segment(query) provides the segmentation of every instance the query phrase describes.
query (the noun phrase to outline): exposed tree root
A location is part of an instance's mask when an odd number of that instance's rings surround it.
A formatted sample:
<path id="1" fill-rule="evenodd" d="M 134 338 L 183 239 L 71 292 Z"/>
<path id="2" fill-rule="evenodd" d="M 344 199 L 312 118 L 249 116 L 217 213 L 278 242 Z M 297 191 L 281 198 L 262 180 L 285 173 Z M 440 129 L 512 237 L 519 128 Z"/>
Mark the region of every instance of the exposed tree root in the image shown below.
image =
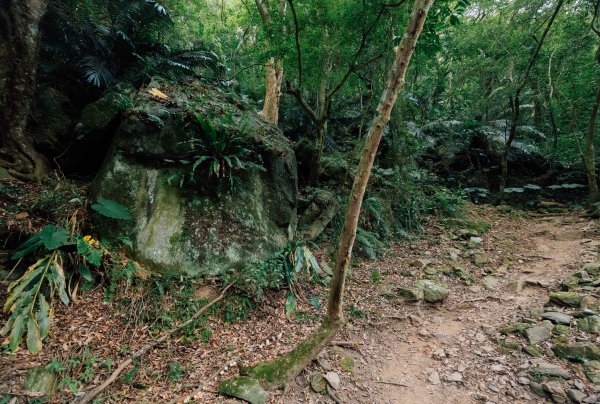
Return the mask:
<path id="1" fill-rule="evenodd" d="M 254 378 L 267 390 L 271 390 L 284 387 L 289 381 L 294 379 L 331 341 L 341 327 L 342 323 L 331 324 L 325 321 L 316 332 L 313 333 L 309 338 L 302 342 L 290 352 L 267 363 L 263 363 L 249 367 L 240 366 L 240 374 Z"/>

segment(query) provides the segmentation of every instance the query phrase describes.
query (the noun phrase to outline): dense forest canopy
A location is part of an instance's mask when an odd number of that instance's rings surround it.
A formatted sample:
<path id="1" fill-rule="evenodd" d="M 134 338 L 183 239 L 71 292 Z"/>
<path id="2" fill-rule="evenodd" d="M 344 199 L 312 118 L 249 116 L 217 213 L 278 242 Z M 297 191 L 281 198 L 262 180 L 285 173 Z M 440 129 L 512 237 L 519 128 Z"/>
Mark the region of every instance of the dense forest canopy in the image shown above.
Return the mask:
<path id="1" fill-rule="evenodd" d="M 259 404 L 267 401 L 267 391 L 288 387 L 331 344 L 358 350 L 359 343 L 335 340 L 335 335 L 356 331 L 348 322 L 363 320 L 368 326 L 391 301 L 395 308 L 437 307 L 459 286 L 470 293 L 491 292 L 484 297 L 454 301 L 454 308 L 488 300 L 533 309 L 515 326 L 496 333 L 493 349 L 566 359 L 580 358 L 589 382 L 599 384 L 598 331 L 598 263 L 590 263 L 564 280 L 562 248 L 576 249 L 592 260 L 598 236 L 589 229 L 559 230 L 600 217 L 600 193 L 597 174 L 598 113 L 600 109 L 600 0 L 0 0 L 0 237 L 0 283 L 2 354 L 0 361 L 0 403 L 47 395 L 74 402 L 148 400 L 150 390 L 133 391 L 151 377 L 163 395 L 177 402 L 194 398 L 190 386 L 172 387 L 190 368 L 169 362 L 167 379 L 141 366 L 140 358 L 163 344 L 213 344 L 211 354 L 227 360 L 223 370 L 209 378 L 216 391 Z M 91 349 L 109 348 L 103 360 L 87 351 L 59 359 L 57 337 L 66 331 L 55 315 L 96 318 L 99 304 L 106 304 L 112 328 L 125 327 L 141 339 L 127 349 L 123 339 Z M 592 388 L 579 381 L 569 388 L 544 383 L 534 371 L 523 382 L 523 372 L 506 395 L 517 400 L 515 389 L 530 385 L 535 394 L 559 402 L 595 402 Z M 239 338 L 228 326 L 234 323 L 269 328 L 281 323 L 294 330 L 244 352 L 219 345 Z M 521 293 L 525 287 L 565 289 L 550 294 L 551 313 L 533 311 L 535 302 L 498 294 L 497 282 L 512 293 Z M 339 374 L 311 373 L 309 388 L 339 403 Z M 6 383 L 2 361 L 31 361 L 25 350 L 42 358 L 27 375 L 23 394 L 19 376 Z M 551 234 L 539 255 L 529 255 L 517 241 Z M 554 272 L 529 271 L 520 267 L 534 260 L 549 260 Z M 441 379 L 465 387 L 462 364 Z M 427 367 L 428 383 L 439 386 L 441 375 Z M 421 326 L 418 317 L 381 316 Z M 562 379 L 569 379 L 558 369 L 531 363 Z M 447 362 L 454 355 L 434 350 L 433 359 Z M 570 339 L 577 338 L 576 354 L 564 353 Z M 555 285 L 543 279 L 523 278 L 521 272 L 552 278 Z M 481 332 L 473 330 L 476 346 L 488 340 Z M 129 386 L 126 394 L 112 390 L 119 383 Z M 255 314 L 272 304 L 277 313 Z M 84 299 L 90 307 L 69 311 Z M 115 355 L 121 355 L 119 367 L 111 368 Z M 539 224 L 560 217 L 561 224 Z"/>

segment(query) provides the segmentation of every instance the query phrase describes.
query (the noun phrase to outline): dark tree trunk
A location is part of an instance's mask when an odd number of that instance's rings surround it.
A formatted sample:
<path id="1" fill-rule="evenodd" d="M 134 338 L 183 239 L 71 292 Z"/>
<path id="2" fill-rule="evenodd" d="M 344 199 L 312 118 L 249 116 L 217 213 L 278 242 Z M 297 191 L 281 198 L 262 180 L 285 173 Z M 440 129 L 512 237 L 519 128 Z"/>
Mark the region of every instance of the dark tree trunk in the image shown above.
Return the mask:
<path id="1" fill-rule="evenodd" d="M 37 70 L 40 39 L 39 25 L 47 7 L 47 0 L 7 0 L 0 2 L 0 11 L 6 24 L 3 28 L 5 32 L 0 32 L 3 49 L 0 52 L 8 57 L 4 77 L 0 77 L 2 96 L 0 100 L 0 166 L 7 168 L 9 173 L 16 177 L 30 180 L 41 181 L 45 175 L 47 166 L 44 157 L 35 149 L 33 139 L 26 133 L 27 121 L 29 115 L 31 102 L 35 92 L 37 80 Z"/>
<path id="2" fill-rule="evenodd" d="M 589 191 L 589 203 L 590 205 L 600 201 L 600 192 L 598 188 L 596 175 L 595 160 L 594 141 L 597 117 L 600 106 L 600 88 L 599 86 L 590 117 L 586 137 L 586 148 L 583 157 L 584 164 L 588 181 Z"/>
<path id="3" fill-rule="evenodd" d="M 524 74 L 522 81 L 515 91 L 514 97 L 511 101 L 512 107 L 512 120 L 509 135 L 506 141 L 501 162 L 501 174 L 499 192 L 500 198 L 502 198 L 506 184 L 506 181 L 508 173 L 508 158 L 512 144 L 515 138 L 520 116 L 520 99 L 521 93 L 527 82 L 532 69 L 536 62 L 545 39 L 558 14 L 564 3 L 564 0 L 558 0 L 553 13 L 541 37 L 537 43 L 537 45 Z"/>

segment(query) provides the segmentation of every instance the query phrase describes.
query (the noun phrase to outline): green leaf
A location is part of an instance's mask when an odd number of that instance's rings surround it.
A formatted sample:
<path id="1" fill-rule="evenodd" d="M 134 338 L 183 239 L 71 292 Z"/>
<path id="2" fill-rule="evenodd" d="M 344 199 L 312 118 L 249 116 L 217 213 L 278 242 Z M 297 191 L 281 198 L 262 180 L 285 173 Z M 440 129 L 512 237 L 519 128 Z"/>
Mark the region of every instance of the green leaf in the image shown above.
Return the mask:
<path id="1" fill-rule="evenodd" d="M 33 353 L 37 353 L 41 351 L 42 347 L 42 343 L 39 330 L 38 325 L 33 317 L 29 317 L 27 324 L 27 339 L 26 341 L 28 350 Z"/>
<path id="2" fill-rule="evenodd" d="M 0 329 L 0 336 L 4 336 L 7 335 L 11 328 L 17 316 L 13 314 L 14 315 L 11 315 L 6 323 L 2 329 Z"/>
<path id="3" fill-rule="evenodd" d="M 120 220 L 124 220 L 131 219 L 131 215 L 127 207 L 113 200 L 107 199 L 100 197 L 97 203 L 92 205 L 91 208 L 102 215 L 106 217 Z"/>
<path id="4" fill-rule="evenodd" d="M 295 272 L 299 274 L 302 270 L 305 264 L 305 259 L 302 248 L 301 246 L 298 246 L 295 251 L 295 261 L 296 259 L 295 268 Z"/>
<path id="5" fill-rule="evenodd" d="M 320 271 L 320 266 L 317 259 L 316 258 L 308 248 L 308 247 L 304 246 L 303 248 L 304 254 L 305 259 L 309 262 L 309 271 L 311 267 L 313 270 L 313 272 L 316 271 Z"/>
<path id="6" fill-rule="evenodd" d="M 85 266 L 81 264 L 79 264 L 78 267 L 78 271 L 80 275 L 81 275 L 83 279 L 89 282 L 93 281 L 93 276 L 89 269 Z"/>
<path id="7" fill-rule="evenodd" d="M 12 260 L 16 260 L 25 256 L 33 252 L 42 245 L 42 241 L 40 239 L 39 233 L 30 237 L 24 242 L 18 246 L 15 253 L 11 257 Z"/>
<path id="8" fill-rule="evenodd" d="M 92 247 L 82 238 L 77 239 L 77 251 L 82 255 L 83 255 L 88 263 L 97 267 L 100 266 L 102 259 L 103 255 L 103 251 Z"/>
<path id="9" fill-rule="evenodd" d="M 285 304 L 285 307 L 286 315 L 289 316 L 294 312 L 297 306 L 297 303 L 295 295 L 290 291 L 287 296 Z"/>
<path id="10" fill-rule="evenodd" d="M 64 228 L 58 228 L 52 224 L 44 227 L 39 234 L 40 240 L 49 251 L 54 250 L 63 246 L 68 243 L 69 234 Z"/>
<path id="11" fill-rule="evenodd" d="M 50 317 L 50 307 L 46 300 L 44 295 L 40 293 L 38 301 L 38 310 L 36 314 L 36 318 L 39 329 L 39 334 L 41 339 L 45 339 L 48 334 L 51 320 Z"/>
<path id="12" fill-rule="evenodd" d="M 9 348 L 13 353 L 21 343 L 26 329 L 25 313 L 21 313 L 16 317 L 12 326 L 12 330 L 9 337 Z"/>
<path id="13" fill-rule="evenodd" d="M 24 291 L 29 285 L 36 277 L 42 273 L 45 264 L 48 258 L 37 261 L 35 269 L 31 269 L 27 272 L 19 279 L 9 285 L 8 290 L 11 293 L 4 304 L 3 311 L 8 312 L 16 301 L 21 300 L 26 296 L 27 292 Z M 41 282 L 41 279 L 37 280 Z M 28 291 L 32 293 L 32 290 Z"/>

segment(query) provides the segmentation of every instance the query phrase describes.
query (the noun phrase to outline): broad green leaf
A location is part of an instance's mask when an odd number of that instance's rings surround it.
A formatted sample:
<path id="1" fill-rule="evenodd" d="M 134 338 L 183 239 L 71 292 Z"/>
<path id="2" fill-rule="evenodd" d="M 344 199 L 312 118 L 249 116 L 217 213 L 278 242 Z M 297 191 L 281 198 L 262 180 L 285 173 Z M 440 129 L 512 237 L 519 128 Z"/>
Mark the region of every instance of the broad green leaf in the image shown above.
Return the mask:
<path id="1" fill-rule="evenodd" d="M 295 295 L 290 291 L 287 296 L 285 304 L 285 307 L 286 315 L 289 316 L 295 311 L 297 304 Z"/>
<path id="2" fill-rule="evenodd" d="M 35 264 L 30 267 L 31 269 L 34 265 L 38 265 L 33 269 L 25 273 L 22 277 L 11 284 L 8 289 L 10 294 L 5 303 L 3 309 L 4 313 L 10 311 L 14 303 L 18 300 L 22 299 L 27 296 L 25 290 L 34 279 L 42 273 L 44 267 L 43 264 L 49 258 L 45 258 L 40 260 Z M 29 290 L 30 294 L 32 293 L 32 290 Z"/>
<path id="3" fill-rule="evenodd" d="M 4 325 L 2 329 L 0 329 L 0 336 L 4 336 L 7 335 L 10 330 L 11 329 L 15 319 L 16 319 L 17 315 L 13 313 L 9 318 L 5 325 Z"/>
<path id="4" fill-rule="evenodd" d="M 42 343 L 39 330 L 38 325 L 33 317 L 29 317 L 27 324 L 27 338 L 26 342 L 28 350 L 33 353 L 37 353 L 41 351 L 42 347 Z"/>
<path id="5" fill-rule="evenodd" d="M 302 249 L 299 245 L 296 249 L 295 254 L 295 261 L 296 261 L 295 266 L 295 270 L 296 274 L 301 272 L 303 268 L 305 263 L 304 254 Z"/>
<path id="6" fill-rule="evenodd" d="M 21 313 L 16 317 L 12 326 L 12 330 L 9 337 L 9 348 L 13 353 L 21 343 L 26 329 L 25 313 Z"/>
<path id="7" fill-rule="evenodd" d="M 313 269 L 315 271 L 320 271 L 320 266 L 317 259 L 316 258 L 308 248 L 308 247 L 304 246 L 303 248 L 305 257 L 309 263 L 309 267 Z"/>
<path id="8" fill-rule="evenodd" d="M 81 275 L 83 279 L 89 282 L 93 281 L 93 276 L 89 269 L 85 266 L 81 264 L 79 264 L 78 267 L 78 271 L 80 275 Z"/>
<path id="9" fill-rule="evenodd" d="M 39 334 L 41 339 L 45 339 L 48 334 L 51 320 L 50 315 L 50 307 L 46 300 L 44 295 L 40 293 L 38 300 L 38 310 L 36 314 L 36 319 L 39 329 Z"/>
<path id="10" fill-rule="evenodd" d="M 30 237 L 24 242 L 18 246 L 15 252 L 11 257 L 12 260 L 16 260 L 25 256 L 33 252 L 42 245 L 42 241 L 41 241 L 38 233 Z"/>
<path id="11" fill-rule="evenodd" d="M 88 263 L 97 267 L 101 264 L 101 262 L 103 255 L 103 251 L 98 249 L 93 248 L 88 242 L 82 238 L 77 240 L 77 249 L 80 254 L 83 255 Z"/>
<path id="12" fill-rule="evenodd" d="M 92 205 L 91 208 L 102 215 L 106 217 L 121 220 L 131 219 L 131 215 L 127 207 L 113 200 L 107 199 L 100 197 L 97 203 Z"/>
<path id="13" fill-rule="evenodd" d="M 39 237 L 44 246 L 49 250 L 54 250 L 58 248 L 63 246 L 68 243 L 69 234 L 66 230 L 62 228 L 58 228 L 54 225 L 46 225 L 39 234 Z"/>

